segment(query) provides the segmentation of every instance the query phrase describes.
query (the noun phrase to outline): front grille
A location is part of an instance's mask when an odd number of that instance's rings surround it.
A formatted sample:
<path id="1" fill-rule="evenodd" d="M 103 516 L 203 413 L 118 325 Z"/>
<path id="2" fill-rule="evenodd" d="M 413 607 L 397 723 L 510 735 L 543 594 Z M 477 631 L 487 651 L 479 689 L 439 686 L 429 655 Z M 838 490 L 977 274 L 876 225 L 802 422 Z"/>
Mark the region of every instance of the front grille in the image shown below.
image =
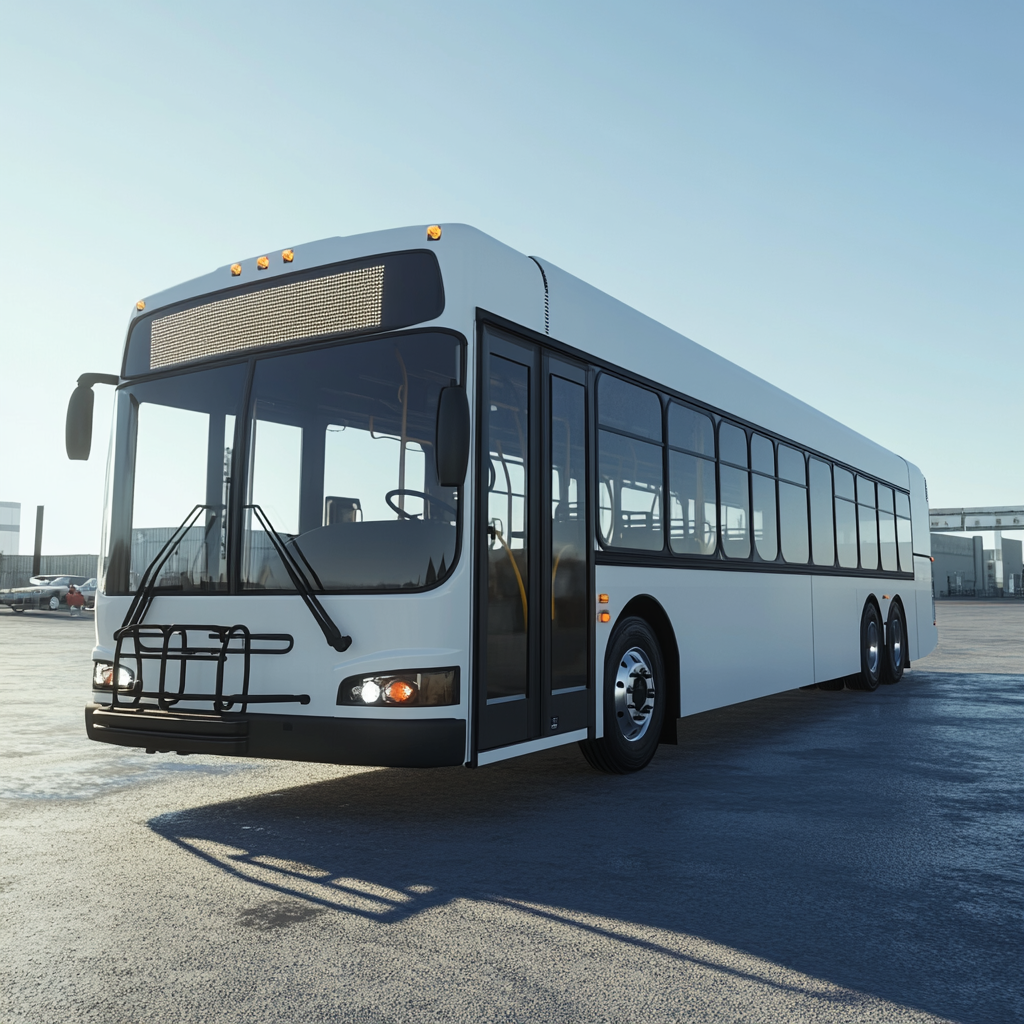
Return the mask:
<path id="1" fill-rule="evenodd" d="M 154 319 L 152 326 L 150 357 L 150 370 L 231 352 L 328 334 L 373 328 L 381 326 L 384 266 L 378 265 L 332 275 L 290 283 L 233 296 Z"/>

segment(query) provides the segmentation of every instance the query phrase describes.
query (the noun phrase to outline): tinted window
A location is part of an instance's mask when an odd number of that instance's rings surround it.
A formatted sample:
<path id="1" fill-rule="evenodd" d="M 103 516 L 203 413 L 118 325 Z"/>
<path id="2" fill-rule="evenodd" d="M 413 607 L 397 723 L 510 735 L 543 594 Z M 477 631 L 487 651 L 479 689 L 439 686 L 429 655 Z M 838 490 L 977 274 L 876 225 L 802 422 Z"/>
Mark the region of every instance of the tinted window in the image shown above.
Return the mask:
<path id="1" fill-rule="evenodd" d="M 765 436 L 754 433 L 751 438 L 751 467 L 756 471 L 770 475 L 775 475 L 775 463 L 773 442 Z"/>
<path id="2" fill-rule="evenodd" d="M 889 572 L 897 571 L 896 521 L 894 516 L 888 512 L 879 510 L 878 516 L 880 557 L 882 570 Z"/>
<path id="3" fill-rule="evenodd" d="M 599 434 L 598 524 L 601 537 L 605 544 L 635 549 L 659 551 L 664 548 L 661 507 L 662 485 L 662 447 L 603 430 Z"/>
<path id="4" fill-rule="evenodd" d="M 833 531 L 832 487 L 831 473 L 829 465 L 813 457 L 809 463 L 810 473 L 811 538 L 813 562 L 818 565 L 829 566 L 834 564 L 835 553 Z"/>
<path id="5" fill-rule="evenodd" d="M 601 425 L 645 437 L 660 442 L 662 437 L 661 402 L 655 393 L 603 373 L 598 380 L 598 412 Z"/>
<path id="6" fill-rule="evenodd" d="M 779 445 L 778 453 L 779 471 L 779 478 L 806 486 L 806 470 L 803 453 L 785 445 Z"/>
<path id="7" fill-rule="evenodd" d="M 857 500 L 859 504 L 875 507 L 875 486 L 874 482 L 862 476 L 857 476 Z"/>
<path id="8" fill-rule="evenodd" d="M 900 570 L 904 572 L 914 572 L 912 542 L 911 519 L 897 518 L 897 529 L 898 551 Z"/>
<path id="9" fill-rule="evenodd" d="M 785 560 L 790 563 L 801 564 L 807 563 L 809 555 L 807 505 L 807 488 L 780 481 L 779 488 L 780 534 L 782 553 Z"/>
<path id="10" fill-rule="evenodd" d="M 835 503 L 835 517 L 838 564 L 844 568 L 857 568 L 858 562 L 857 529 L 856 505 L 851 501 L 837 497 Z"/>
<path id="11" fill-rule="evenodd" d="M 259 506 L 296 560 L 312 569 L 317 590 L 411 589 L 439 583 L 450 571 L 455 560 L 458 508 L 457 490 L 438 484 L 433 448 L 440 390 L 458 380 L 461 347 L 453 337 L 440 333 L 358 342 L 261 359 L 257 363 L 252 386 L 249 501 Z M 248 589 L 290 590 L 294 584 L 258 516 L 246 512 L 244 519 L 243 585 Z M 505 446 L 506 466 L 515 478 L 515 459 Z M 520 437 L 513 421 L 507 427 L 505 437 Z M 512 537 L 515 524 L 503 523 L 506 536 Z"/>
<path id="12" fill-rule="evenodd" d="M 748 483 L 749 475 L 746 471 L 723 465 L 720 468 L 722 520 L 721 525 L 723 552 L 730 558 L 748 558 L 750 553 L 749 508 Z"/>
<path id="13" fill-rule="evenodd" d="M 778 553 L 778 537 L 776 507 L 776 483 L 774 477 L 752 474 L 753 502 L 753 525 L 755 544 L 758 555 L 765 560 L 774 562 Z"/>
<path id="14" fill-rule="evenodd" d="M 671 451 L 669 464 L 670 474 L 670 544 L 672 551 L 678 554 L 710 555 L 715 552 L 717 544 L 717 498 L 715 478 L 715 465 L 713 461 L 678 452 Z"/>
<path id="15" fill-rule="evenodd" d="M 860 546 L 860 560 L 862 568 L 876 570 L 878 565 L 877 514 L 874 508 L 858 503 L 859 536 Z"/>
<path id="16" fill-rule="evenodd" d="M 722 422 L 719 428 L 719 457 L 721 461 L 728 462 L 745 468 L 748 464 L 746 436 L 745 431 L 738 427 L 728 423 Z"/>
<path id="17" fill-rule="evenodd" d="M 910 505 L 909 496 L 903 492 L 897 491 L 895 495 L 896 509 L 896 515 L 905 518 L 910 518 Z"/>
<path id="18" fill-rule="evenodd" d="M 669 443 L 674 446 L 698 454 L 714 457 L 714 425 L 709 416 L 673 402 L 669 406 L 668 421 Z"/>
<path id="19" fill-rule="evenodd" d="M 834 479 L 835 495 L 852 501 L 855 499 L 853 474 L 846 470 L 839 467 L 834 467 Z"/>
<path id="20" fill-rule="evenodd" d="M 883 511 L 893 514 L 894 510 L 893 490 L 880 484 L 877 489 L 878 493 L 878 508 Z"/>

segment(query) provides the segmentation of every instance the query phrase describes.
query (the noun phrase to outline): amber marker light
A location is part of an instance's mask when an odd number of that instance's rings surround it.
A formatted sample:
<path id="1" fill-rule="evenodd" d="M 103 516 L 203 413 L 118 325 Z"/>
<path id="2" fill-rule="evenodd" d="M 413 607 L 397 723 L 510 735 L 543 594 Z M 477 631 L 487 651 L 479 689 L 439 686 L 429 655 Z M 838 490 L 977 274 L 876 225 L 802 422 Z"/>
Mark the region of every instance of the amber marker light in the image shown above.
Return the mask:
<path id="1" fill-rule="evenodd" d="M 293 262 L 294 258 L 294 251 L 290 248 L 282 251 L 281 255 L 283 262 L 288 263 Z"/>
<path id="2" fill-rule="evenodd" d="M 427 229 L 426 234 L 428 239 L 432 241 L 437 241 L 442 236 L 442 228 L 438 225 L 430 225 Z"/>
<path id="3" fill-rule="evenodd" d="M 598 595 L 598 600 L 600 604 L 609 604 L 609 595 L 604 593 Z"/>
<path id="4" fill-rule="evenodd" d="M 258 270 L 264 270 L 268 269 L 269 265 L 269 257 L 265 256 L 262 256 L 257 259 L 257 266 Z"/>
<path id="5" fill-rule="evenodd" d="M 606 623 L 610 622 L 611 617 L 609 612 L 605 611 L 601 611 L 599 615 L 599 622 Z"/>
<path id="6" fill-rule="evenodd" d="M 230 269 L 232 276 L 240 276 L 242 271 L 241 264 L 237 263 L 232 264 Z"/>
<path id="7" fill-rule="evenodd" d="M 409 683 L 403 680 L 397 680 L 385 686 L 384 694 L 387 699 L 395 703 L 402 704 L 408 703 L 414 700 L 417 694 L 416 687 Z"/>
<path id="8" fill-rule="evenodd" d="M 141 312 L 145 309 L 145 301 L 140 299 L 136 302 L 135 306 L 137 310 Z"/>

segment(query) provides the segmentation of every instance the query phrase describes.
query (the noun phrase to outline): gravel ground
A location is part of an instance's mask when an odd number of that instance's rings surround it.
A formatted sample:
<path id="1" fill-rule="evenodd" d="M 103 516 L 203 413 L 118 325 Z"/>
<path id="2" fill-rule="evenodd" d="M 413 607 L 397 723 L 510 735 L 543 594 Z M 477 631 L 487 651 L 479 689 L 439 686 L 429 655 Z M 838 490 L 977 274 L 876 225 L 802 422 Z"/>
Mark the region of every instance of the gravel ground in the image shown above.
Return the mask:
<path id="1" fill-rule="evenodd" d="M 796 691 L 683 720 L 678 747 L 663 747 L 647 771 L 627 778 L 599 776 L 572 747 L 479 770 L 380 770 L 137 753 L 86 741 L 82 724 L 93 625 L 59 615 L 0 615 L 0 685 L 4 708 L 0 901 L 0 1020 L 7 1022 L 105 1022 L 534 1021 L 1024 1021 L 1022 777 L 1024 607 L 944 602 L 938 606 L 943 643 L 897 685 L 872 693 Z"/>

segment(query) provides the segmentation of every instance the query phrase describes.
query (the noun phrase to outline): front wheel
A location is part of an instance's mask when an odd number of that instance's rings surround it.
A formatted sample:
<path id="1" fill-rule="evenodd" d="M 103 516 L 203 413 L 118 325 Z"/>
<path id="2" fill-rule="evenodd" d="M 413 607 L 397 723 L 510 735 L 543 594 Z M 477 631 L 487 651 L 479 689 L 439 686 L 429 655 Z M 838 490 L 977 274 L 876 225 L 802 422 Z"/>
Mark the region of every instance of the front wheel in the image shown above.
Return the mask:
<path id="1" fill-rule="evenodd" d="M 899 682 L 903 675 L 906 659 L 907 632 L 904 614 L 900 604 L 895 600 L 890 608 L 886 630 L 886 638 L 883 661 L 882 683 L 891 685 Z"/>
<path id="2" fill-rule="evenodd" d="M 581 741 L 580 748 L 591 766 L 605 772 L 623 774 L 639 771 L 650 762 L 659 743 L 666 703 L 664 662 L 656 636 L 646 620 L 631 616 L 619 624 L 609 642 L 606 657 L 603 699 L 604 719 L 604 735 L 601 739 Z"/>
<path id="3" fill-rule="evenodd" d="M 55 611 L 59 610 L 61 602 L 59 596 L 54 595 L 49 598 L 48 606 L 51 611 Z"/>

